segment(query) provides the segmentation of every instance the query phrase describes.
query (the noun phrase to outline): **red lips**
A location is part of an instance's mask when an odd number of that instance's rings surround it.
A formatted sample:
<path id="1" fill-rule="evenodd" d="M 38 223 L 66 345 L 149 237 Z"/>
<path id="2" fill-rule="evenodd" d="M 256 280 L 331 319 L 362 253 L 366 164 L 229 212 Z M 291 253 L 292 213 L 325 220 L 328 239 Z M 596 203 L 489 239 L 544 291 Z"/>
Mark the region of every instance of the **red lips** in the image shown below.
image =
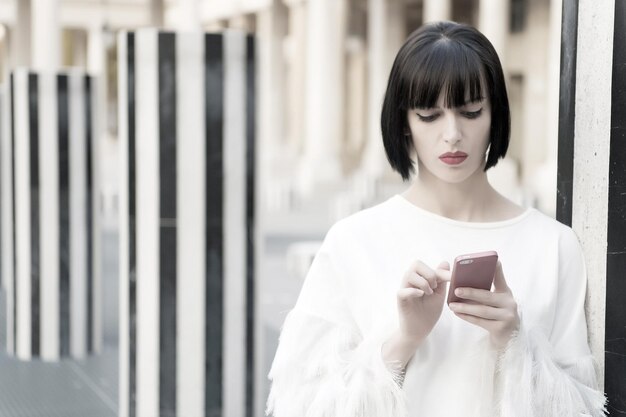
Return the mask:
<path id="1" fill-rule="evenodd" d="M 448 152 L 441 155 L 439 157 L 440 160 L 449 165 L 457 165 L 461 163 L 466 159 L 468 155 L 467 154 L 463 152 L 458 151 L 456 152 Z"/>

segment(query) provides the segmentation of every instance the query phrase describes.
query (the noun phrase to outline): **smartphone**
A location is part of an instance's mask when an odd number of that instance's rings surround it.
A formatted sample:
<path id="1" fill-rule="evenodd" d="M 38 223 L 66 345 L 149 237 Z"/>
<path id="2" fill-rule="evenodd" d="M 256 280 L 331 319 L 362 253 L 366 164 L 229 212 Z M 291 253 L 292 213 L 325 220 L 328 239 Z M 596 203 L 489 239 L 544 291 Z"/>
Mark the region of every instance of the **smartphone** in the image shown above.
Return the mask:
<path id="1" fill-rule="evenodd" d="M 455 258 L 447 300 L 448 305 L 452 302 L 464 301 L 455 295 L 455 289 L 459 287 L 467 287 L 490 290 L 492 285 L 498 258 L 498 254 L 494 251 L 483 252 L 461 255 Z"/>

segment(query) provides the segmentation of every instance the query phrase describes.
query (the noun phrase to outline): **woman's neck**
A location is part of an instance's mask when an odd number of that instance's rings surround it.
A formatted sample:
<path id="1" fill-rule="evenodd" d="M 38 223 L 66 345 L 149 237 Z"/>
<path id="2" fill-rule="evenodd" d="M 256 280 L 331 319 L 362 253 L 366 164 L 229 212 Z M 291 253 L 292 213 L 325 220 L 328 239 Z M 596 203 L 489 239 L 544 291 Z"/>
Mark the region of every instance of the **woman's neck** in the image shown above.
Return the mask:
<path id="1" fill-rule="evenodd" d="M 436 214 L 456 220 L 474 222 L 485 222 L 503 220 L 514 217 L 522 212 L 522 208 L 500 195 L 489 183 L 485 172 L 481 171 L 476 173 L 466 180 L 460 183 L 448 183 L 432 175 L 427 174 L 423 173 L 417 176 L 410 187 L 402 194 L 406 199 L 419 207 Z"/>

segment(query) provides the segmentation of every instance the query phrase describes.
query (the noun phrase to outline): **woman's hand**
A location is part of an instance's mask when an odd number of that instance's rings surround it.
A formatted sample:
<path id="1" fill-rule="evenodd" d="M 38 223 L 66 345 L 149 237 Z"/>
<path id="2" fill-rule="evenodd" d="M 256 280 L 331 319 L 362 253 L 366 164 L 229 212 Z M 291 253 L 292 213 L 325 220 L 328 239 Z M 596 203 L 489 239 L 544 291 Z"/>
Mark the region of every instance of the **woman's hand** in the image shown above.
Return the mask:
<path id="1" fill-rule="evenodd" d="M 447 262 L 443 262 L 438 266 L 437 270 L 433 270 L 421 261 L 416 261 L 404 275 L 401 286 L 397 293 L 397 304 L 399 315 L 399 334 L 407 340 L 412 340 L 418 344 L 422 342 L 431 331 L 441 315 L 446 294 L 447 283 L 450 279 L 450 267 Z"/>
<path id="2" fill-rule="evenodd" d="M 517 304 L 510 289 L 505 280 L 501 263 L 498 261 L 494 278 L 494 291 L 471 288 L 456 288 L 455 293 L 459 298 L 470 301 L 470 303 L 460 302 L 450 303 L 449 308 L 460 318 L 472 324 L 482 327 L 490 333 L 491 341 L 495 348 L 502 349 L 506 347 L 514 331 L 518 330 L 520 321 L 517 309 Z"/>
<path id="3" fill-rule="evenodd" d="M 399 315 L 399 329 L 382 345 L 382 357 L 391 369 L 403 369 L 414 354 L 415 350 L 429 334 L 438 320 L 442 311 L 446 293 L 447 283 L 450 279 L 450 268 L 448 262 L 442 262 L 435 271 L 420 261 L 416 261 L 403 276 L 401 287 L 397 293 L 397 304 Z"/>

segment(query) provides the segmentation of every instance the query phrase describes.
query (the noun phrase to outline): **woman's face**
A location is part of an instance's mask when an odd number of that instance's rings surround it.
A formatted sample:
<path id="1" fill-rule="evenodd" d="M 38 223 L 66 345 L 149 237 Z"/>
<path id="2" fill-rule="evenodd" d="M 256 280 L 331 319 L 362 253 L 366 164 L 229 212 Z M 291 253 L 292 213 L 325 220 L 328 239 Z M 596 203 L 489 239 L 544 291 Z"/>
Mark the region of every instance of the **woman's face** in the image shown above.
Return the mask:
<path id="1" fill-rule="evenodd" d="M 461 107 L 445 108 L 442 94 L 438 101 L 434 108 L 418 108 L 408 110 L 407 118 L 414 147 L 417 152 L 419 175 L 432 175 L 447 183 L 460 183 L 483 170 L 485 163 L 485 155 L 489 141 L 491 121 L 491 111 L 489 99 L 485 98 L 480 101 L 467 103 Z"/>

